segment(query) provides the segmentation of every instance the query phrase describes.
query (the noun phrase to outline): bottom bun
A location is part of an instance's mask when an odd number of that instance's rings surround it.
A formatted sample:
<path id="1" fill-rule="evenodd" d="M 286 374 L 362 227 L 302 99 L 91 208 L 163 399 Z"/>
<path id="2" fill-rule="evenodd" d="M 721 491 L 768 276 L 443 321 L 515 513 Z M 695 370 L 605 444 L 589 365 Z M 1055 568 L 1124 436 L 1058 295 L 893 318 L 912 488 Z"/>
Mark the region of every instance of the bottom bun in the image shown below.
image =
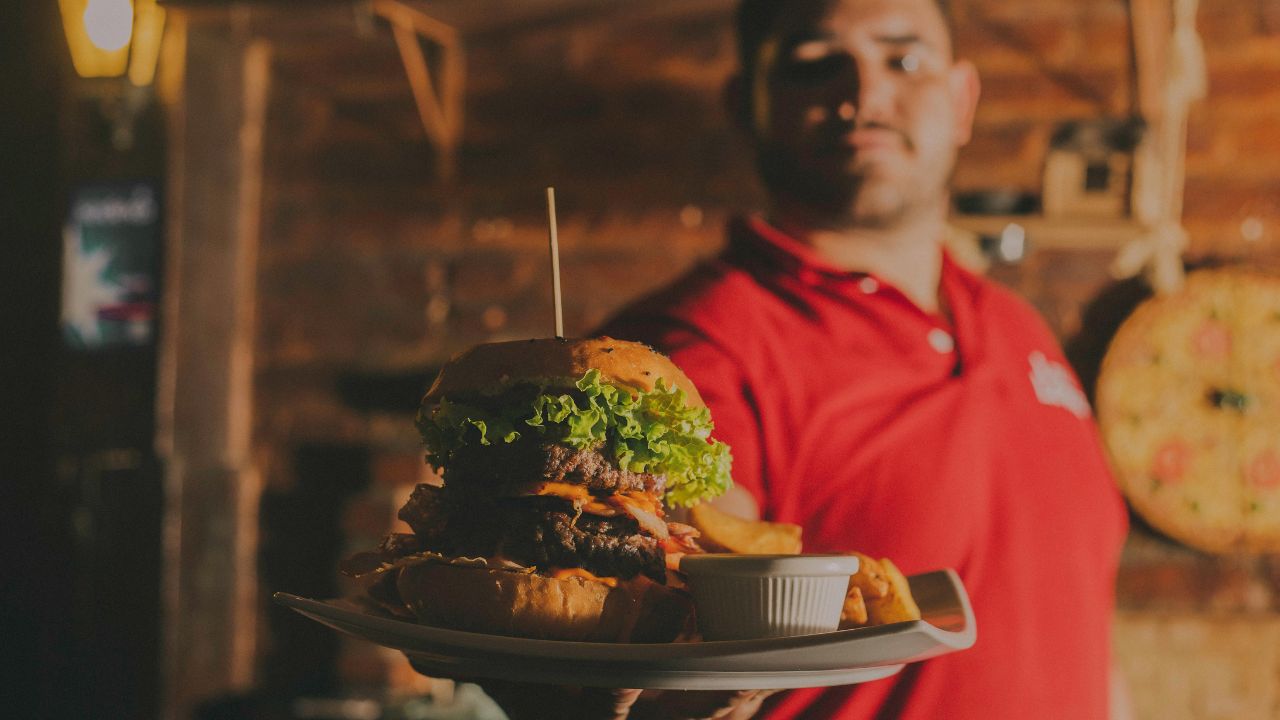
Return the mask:
<path id="1" fill-rule="evenodd" d="M 397 584 L 399 595 L 422 623 L 439 627 L 482 633 L 539 639 L 610 642 L 668 642 L 676 638 L 691 620 L 693 603 L 685 593 L 640 578 L 612 589 L 603 583 L 576 577 L 558 579 L 534 574 L 437 563 L 422 563 L 401 568 Z"/>

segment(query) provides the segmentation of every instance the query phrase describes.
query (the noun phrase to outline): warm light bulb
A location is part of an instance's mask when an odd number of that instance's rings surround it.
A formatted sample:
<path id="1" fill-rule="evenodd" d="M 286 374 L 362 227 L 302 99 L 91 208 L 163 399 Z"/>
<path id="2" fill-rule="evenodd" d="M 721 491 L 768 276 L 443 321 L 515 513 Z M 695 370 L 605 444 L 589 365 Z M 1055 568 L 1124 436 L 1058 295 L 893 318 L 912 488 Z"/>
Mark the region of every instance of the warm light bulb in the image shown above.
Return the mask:
<path id="1" fill-rule="evenodd" d="M 131 40 L 133 25 L 133 10 L 131 0 L 88 0 L 83 16 L 86 31 L 91 42 L 100 49 L 106 51 L 117 51 L 127 46 Z"/>

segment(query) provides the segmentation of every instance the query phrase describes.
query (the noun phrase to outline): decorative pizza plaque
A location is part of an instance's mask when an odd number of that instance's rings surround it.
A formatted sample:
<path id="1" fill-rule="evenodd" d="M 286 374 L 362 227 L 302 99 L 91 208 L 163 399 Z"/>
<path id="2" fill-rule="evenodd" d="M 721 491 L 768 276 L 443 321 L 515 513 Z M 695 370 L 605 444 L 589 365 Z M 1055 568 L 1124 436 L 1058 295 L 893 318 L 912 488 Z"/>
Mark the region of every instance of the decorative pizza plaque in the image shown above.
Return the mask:
<path id="1" fill-rule="evenodd" d="M 1136 511 L 1157 529 L 1186 544 L 1212 552 L 1280 552 L 1280 278 L 1245 269 L 1213 269 L 1191 273 L 1183 290 L 1146 301 L 1122 324 L 1105 357 L 1097 387 L 1097 414 L 1121 488 Z"/>

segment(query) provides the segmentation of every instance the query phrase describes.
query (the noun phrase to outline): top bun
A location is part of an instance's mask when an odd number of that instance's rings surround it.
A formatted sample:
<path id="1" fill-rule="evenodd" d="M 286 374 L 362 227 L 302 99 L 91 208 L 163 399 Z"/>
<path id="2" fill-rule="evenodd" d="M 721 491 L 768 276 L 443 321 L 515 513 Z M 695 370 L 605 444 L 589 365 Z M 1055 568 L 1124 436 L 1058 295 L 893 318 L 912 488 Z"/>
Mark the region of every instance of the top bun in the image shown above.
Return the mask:
<path id="1" fill-rule="evenodd" d="M 457 354 L 446 363 L 422 401 L 424 407 L 435 405 L 443 396 L 492 395 L 521 382 L 570 384 L 592 369 L 599 370 L 603 382 L 637 392 L 652 391 L 660 378 L 667 388 L 677 388 L 684 391 L 687 405 L 696 408 L 706 407 L 691 380 L 668 358 L 647 345 L 604 337 L 583 339 L 545 338 L 481 344 Z"/>

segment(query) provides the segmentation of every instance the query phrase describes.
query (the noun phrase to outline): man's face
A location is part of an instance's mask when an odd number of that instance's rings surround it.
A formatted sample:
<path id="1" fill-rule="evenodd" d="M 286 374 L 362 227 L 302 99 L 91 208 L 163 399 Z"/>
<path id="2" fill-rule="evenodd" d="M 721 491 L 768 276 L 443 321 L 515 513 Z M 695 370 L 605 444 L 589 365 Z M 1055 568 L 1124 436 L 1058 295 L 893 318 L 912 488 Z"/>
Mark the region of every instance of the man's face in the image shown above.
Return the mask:
<path id="1" fill-rule="evenodd" d="M 887 227 L 917 211 L 937 208 L 947 199 L 947 185 L 958 147 L 968 141 L 977 90 L 976 74 L 968 63 L 953 63 L 946 23 L 933 0 L 805 0 L 783 14 L 757 54 L 755 88 L 747 88 L 763 180 L 773 195 L 808 208 L 820 222 L 836 227 Z"/>

